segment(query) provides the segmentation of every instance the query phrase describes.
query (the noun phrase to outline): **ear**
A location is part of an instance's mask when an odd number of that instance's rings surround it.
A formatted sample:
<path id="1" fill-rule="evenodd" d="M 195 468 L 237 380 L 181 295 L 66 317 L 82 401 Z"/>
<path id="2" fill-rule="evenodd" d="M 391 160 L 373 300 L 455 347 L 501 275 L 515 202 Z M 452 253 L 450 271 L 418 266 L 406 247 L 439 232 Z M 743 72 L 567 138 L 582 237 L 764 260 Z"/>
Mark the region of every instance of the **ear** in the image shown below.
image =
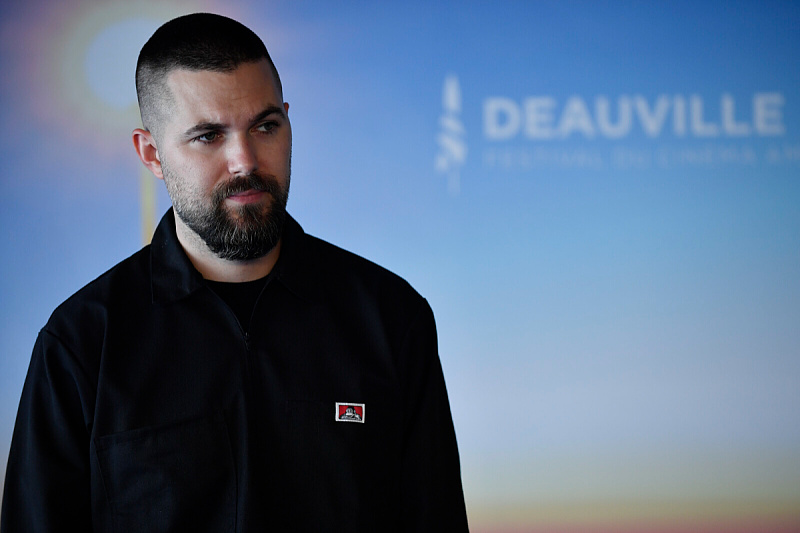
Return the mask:
<path id="1" fill-rule="evenodd" d="M 132 138 L 135 149 L 142 163 L 158 178 L 163 180 L 162 166 L 155 140 L 151 132 L 138 128 L 133 131 Z"/>
<path id="2" fill-rule="evenodd" d="M 287 115 L 288 115 L 289 105 L 289 103 L 288 102 L 284 102 L 284 108 Z"/>

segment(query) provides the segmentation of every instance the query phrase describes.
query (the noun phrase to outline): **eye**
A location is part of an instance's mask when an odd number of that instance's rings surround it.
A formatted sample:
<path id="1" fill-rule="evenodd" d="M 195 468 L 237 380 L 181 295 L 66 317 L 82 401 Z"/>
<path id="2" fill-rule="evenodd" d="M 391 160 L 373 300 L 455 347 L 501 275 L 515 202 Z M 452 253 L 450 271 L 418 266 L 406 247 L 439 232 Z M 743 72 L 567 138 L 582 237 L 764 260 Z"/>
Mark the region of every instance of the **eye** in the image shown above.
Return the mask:
<path id="1" fill-rule="evenodd" d="M 210 131 L 194 138 L 193 140 L 198 141 L 204 143 L 211 143 L 215 141 L 219 137 L 219 133 L 215 131 Z"/>
<path id="2" fill-rule="evenodd" d="M 256 127 L 256 131 L 259 131 L 265 133 L 272 133 L 279 125 L 276 121 L 269 121 L 261 124 Z"/>

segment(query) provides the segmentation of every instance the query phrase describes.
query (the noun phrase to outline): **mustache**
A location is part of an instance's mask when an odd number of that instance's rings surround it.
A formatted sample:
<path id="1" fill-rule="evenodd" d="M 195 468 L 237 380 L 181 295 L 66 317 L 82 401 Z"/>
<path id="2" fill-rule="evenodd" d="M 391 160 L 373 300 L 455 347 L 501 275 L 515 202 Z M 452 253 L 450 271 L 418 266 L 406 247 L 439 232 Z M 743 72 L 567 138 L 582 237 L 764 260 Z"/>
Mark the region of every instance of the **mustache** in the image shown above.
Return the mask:
<path id="1" fill-rule="evenodd" d="M 277 181 L 273 176 L 260 176 L 256 174 L 247 174 L 249 175 L 239 176 L 217 186 L 214 191 L 213 197 L 216 202 L 221 202 L 230 196 L 252 190 L 266 192 L 275 197 L 280 193 L 280 186 Z"/>

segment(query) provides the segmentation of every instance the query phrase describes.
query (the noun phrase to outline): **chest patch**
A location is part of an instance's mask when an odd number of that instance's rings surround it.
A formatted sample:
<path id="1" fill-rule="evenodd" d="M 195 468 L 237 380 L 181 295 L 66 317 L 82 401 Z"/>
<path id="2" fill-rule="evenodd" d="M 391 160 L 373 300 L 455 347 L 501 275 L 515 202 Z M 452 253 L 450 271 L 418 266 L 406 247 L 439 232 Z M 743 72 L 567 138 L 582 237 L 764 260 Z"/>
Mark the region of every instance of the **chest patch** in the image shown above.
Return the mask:
<path id="1" fill-rule="evenodd" d="M 351 422 L 364 423 L 365 413 L 365 404 L 361 403 L 356 403 L 336 402 L 336 422 Z"/>

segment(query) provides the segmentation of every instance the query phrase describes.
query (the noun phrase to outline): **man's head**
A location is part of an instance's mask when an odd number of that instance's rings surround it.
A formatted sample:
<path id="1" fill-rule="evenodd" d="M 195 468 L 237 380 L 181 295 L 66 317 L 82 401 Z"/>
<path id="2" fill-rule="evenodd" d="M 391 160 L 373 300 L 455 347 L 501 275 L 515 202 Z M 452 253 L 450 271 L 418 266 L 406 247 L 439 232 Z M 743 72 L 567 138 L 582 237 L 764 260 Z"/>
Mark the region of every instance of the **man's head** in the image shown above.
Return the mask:
<path id="1" fill-rule="evenodd" d="M 168 115 L 172 97 L 167 87 L 168 74 L 177 69 L 197 71 L 230 72 L 243 63 L 266 59 L 270 66 L 276 85 L 282 96 L 282 87 L 279 75 L 262 40 L 246 26 L 232 19 L 219 15 L 207 13 L 195 13 L 176 18 L 164 24 L 153 34 L 140 51 L 136 71 L 136 87 L 143 127 L 159 138 L 161 126 Z"/>
<path id="2" fill-rule="evenodd" d="M 137 70 L 137 88 L 145 130 L 138 129 L 133 132 L 134 145 L 141 160 L 157 177 L 164 180 L 175 210 L 178 235 L 187 252 L 210 252 L 220 259 L 246 261 L 263 257 L 274 249 L 281 236 L 290 181 L 291 147 L 291 129 L 278 75 L 261 40 L 238 22 L 217 15 L 197 14 L 175 19 L 161 27 L 142 49 Z"/>

